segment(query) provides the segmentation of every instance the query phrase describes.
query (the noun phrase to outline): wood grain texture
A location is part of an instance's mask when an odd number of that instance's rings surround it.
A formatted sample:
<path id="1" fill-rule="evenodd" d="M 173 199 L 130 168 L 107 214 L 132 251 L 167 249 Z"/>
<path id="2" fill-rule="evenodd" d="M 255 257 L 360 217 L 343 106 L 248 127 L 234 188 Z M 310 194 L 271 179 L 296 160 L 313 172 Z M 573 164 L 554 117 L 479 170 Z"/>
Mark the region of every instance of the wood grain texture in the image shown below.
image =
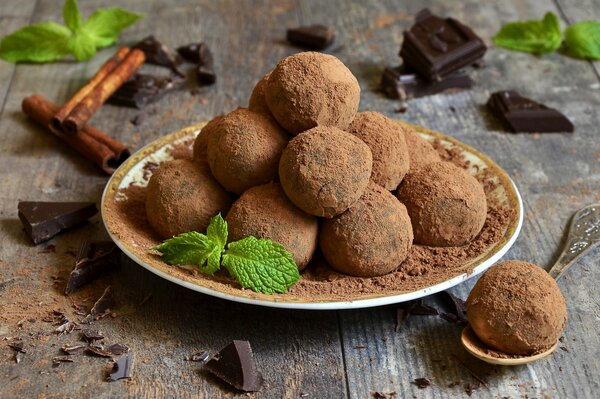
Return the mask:
<path id="1" fill-rule="evenodd" d="M 600 342 L 596 329 L 600 318 L 598 250 L 588 255 L 560 281 L 571 314 L 562 346 L 551 358 L 520 368 L 494 368 L 468 356 L 459 346 L 459 328 L 438 318 L 413 317 L 395 333 L 395 307 L 335 312 L 304 312 L 266 309 L 227 302 L 192 292 L 166 282 L 128 261 L 119 272 L 95 282 L 70 299 L 60 294 L 74 258 L 66 252 L 84 239 L 106 237 L 99 219 L 55 238 L 56 253 L 44 253 L 29 244 L 16 217 L 17 200 L 99 200 L 106 178 L 87 162 L 28 121 L 19 113 L 22 98 L 37 92 L 58 103 L 66 101 L 116 50 L 113 46 L 86 63 L 63 62 L 43 65 L 13 65 L 0 62 L 0 98 L 7 97 L 0 115 L 0 221 L 0 282 L 14 279 L 0 289 L 0 397 L 231 397 L 240 395 L 199 370 L 199 365 L 183 359 L 199 350 L 216 351 L 233 339 L 249 339 L 267 383 L 256 398 L 344 398 L 370 398 L 373 392 L 397 392 L 399 397 L 465 397 L 464 385 L 477 383 L 465 366 L 487 381 L 472 397 L 594 397 L 599 390 Z M 194 95 L 188 90 L 172 94 L 143 111 L 106 105 L 90 120 L 94 126 L 138 147 L 176 129 L 246 105 L 253 84 L 281 58 L 298 50 L 284 43 L 285 27 L 320 22 L 333 26 L 339 35 L 330 51 L 349 66 L 361 83 L 361 110 L 374 110 L 449 134 L 487 153 L 509 172 L 520 189 L 525 203 L 525 221 L 521 236 L 506 258 L 517 258 L 547 266 L 556 258 L 570 215 L 581 206 L 600 201 L 600 114 L 600 82 L 592 64 L 556 54 L 539 57 L 492 48 L 486 56 L 486 67 L 472 72 L 477 85 L 473 90 L 410 100 L 406 114 L 395 114 L 398 104 L 376 92 L 383 67 L 397 64 L 403 29 L 411 25 L 413 14 L 423 6 L 422 2 L 372 1 L 157 1 L 121 0 L 119 6 L 146 14 L 145 18 L 121 35 L 121 43 L 130 44 L 152 33 L 171 47 L 203 39 L 215 54 L 218 82 Z M 51 360 L 65 343 L 78 343 L 78 334 L 58 336 L 41 319 L 54 309 L 64 310 L 69 318 L 76 318 L 71 302 L 90 304 L 108 283 L 118 299 L 117 317 L 97 322 L 109 341 L 131 345 L 136 357 L 135 378 L 129 382 L 104 383 L 109 364 L 105 359 L 77 357 L 75 362 L 51 368 Z M 445 2 L 438 0 L 426 4 L 436 13 L 453 16 L 470 24 L 488 42 L 502 24 L 512 20 L 538 18 L 550 9 L 572 22 L 593 17 L 600 4 L 592 0 L 483 2 L 479 1 Z M 483 107 L 491 91 L 511 88 L 563 111 L 576 125 L 576 134 L 529 135 L 504 133 Z M 39 0 L 32 15 L 35 1 L 0 3 L 0 34 L 7 33 L 29 21 L 61 20 L 62 0 Z M 28 351 L 20 365 L 14 363 L 12 352 L 1 338 L 22 336 Z M 81 1 L 82 14 L 89 15 L 96 7 L 115 5 L 109 0 Z M 410 382 L 422 376 L 431 380 L 432 386 L 421 390 Z M 473 280 L 452 291 L 466 298 Z M 141 112 L 147 117 L 139 127 L 128 122 Z"/>

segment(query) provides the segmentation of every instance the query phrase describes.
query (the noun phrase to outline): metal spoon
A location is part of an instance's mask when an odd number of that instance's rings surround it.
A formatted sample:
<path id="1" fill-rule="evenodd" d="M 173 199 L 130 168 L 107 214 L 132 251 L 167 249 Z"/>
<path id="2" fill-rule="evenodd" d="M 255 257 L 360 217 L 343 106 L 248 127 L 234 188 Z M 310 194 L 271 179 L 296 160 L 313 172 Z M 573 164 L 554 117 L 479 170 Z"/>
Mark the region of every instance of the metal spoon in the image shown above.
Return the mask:
<path id="1" fill-rule="evenodd" d="M 550 276 L 557 280 L 581 257 L 593 248 L 600 243 L 600 204 L 594 204 L 585 207 L 576 212 L 573 217 L 570 226 L 566 244 L 563 251 L 556 262 L 548 272 Z M 536 361 L 549 355 L 558 347 L 558 342 L 546 351 L 535 355 L 505 358 L 500 358 L 494 357 L 487 353 L 485 346 L 476 336 L 468 325 L 463 331 L 461 337 L 461 341 L 465 349 L 474 356 L 490 364 L 507 365 L 520 365 Z"/>

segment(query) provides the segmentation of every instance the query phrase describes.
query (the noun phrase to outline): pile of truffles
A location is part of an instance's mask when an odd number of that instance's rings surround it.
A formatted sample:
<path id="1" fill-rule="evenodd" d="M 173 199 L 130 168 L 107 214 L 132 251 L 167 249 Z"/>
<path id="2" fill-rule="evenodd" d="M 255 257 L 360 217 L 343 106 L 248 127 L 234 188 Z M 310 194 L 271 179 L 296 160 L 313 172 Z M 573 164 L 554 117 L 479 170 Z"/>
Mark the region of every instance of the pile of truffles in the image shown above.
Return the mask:
<path id="1" fill-rule="evenodd" d="M 177 160 L 162 164 L 150 179 L 146 207 L 148 220 L 158 234 L 165 239 L 187 231 L 205 231 L 211 217 L 220 212 L 226 215 L 231 241 L 250 235 L 279 242 L 292 254 L 300 271 L 308 266 L 318 249 L 333 269 L 349 275 L 363 277 L 381 276 L 396 270 L 407 257 L 413 243 L 431 246 L 462 246 L 473 240 L 483 227 L 487 212 L 486 196 L 480 183 L 462 169 L 442 161 L 434 147 L 408 126 L 375 112 L 357 112 L 360 98 L 360 84 L 347 67 L 334 56 L 313 52 L 304 52 L 287 57 L 257 83 L 250 97 L 249 106 L 215 118 L 204 127 L 195 142 L 193 160 Z"/>

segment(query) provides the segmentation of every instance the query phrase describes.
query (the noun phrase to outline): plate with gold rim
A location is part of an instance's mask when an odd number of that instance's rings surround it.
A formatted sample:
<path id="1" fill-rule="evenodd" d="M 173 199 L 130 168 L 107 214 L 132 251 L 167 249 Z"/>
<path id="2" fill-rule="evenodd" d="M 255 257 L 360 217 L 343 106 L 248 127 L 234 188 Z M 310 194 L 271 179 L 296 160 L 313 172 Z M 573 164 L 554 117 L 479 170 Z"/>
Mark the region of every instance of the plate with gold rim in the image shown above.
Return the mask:
<path id="1" fill-rule="evenodd" d="M 411 126 L 416 129 L 420 136 L 430 141 L 436 141 L 446 149 L 457 149 L 468 163 L 468 172 L 474 175 L 484 172 L 495 187 L 486 195 L 510 211 L 497 240 L 479 254 L 454 267 L 450 277 L 444 276 L 411 289 L 385 290 L 381 292 L 357 292 L 353 294 L 326 293 L 320 296 L 305 297 L 294 293 L 294 286 L 289 293 L 268 295 L 241 288 L 225 274 L 212 276 L 201 275 L 195 268 L 168 265 L 148 249 L 160 241 L 141 217 L 135 217 L 135 210 L 143 206 L 143 192 L 152 173 L 152 167 L 174 158 L 174 149 L 189 146 L 205 124 L 201 123 L 169 134 L 150 143 L 136 152 L 117 169 L 108 182 L 103 193 L 101 207 L 102 218 L 109 235 L 119 248 L 134 262 L 164 279 L 197 292 L 237 302 L 262 306 L 281 308 L 319 310 L 363 308 L 399 303 L 424 297 L 453 287 L 485 271 L 503 257 L 517 239 L 523 222 L 523 205 L 519 191 L 507 173 L 488 156 L 452 137 L 417 126 Z"/>

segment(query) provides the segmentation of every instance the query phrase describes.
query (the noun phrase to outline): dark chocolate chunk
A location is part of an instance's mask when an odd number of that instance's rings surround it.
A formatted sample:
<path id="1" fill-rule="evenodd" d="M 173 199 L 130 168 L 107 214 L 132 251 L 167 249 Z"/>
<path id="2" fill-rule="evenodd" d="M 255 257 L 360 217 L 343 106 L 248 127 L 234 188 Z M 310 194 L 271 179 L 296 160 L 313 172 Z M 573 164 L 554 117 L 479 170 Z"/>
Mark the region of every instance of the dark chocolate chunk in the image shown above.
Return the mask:
<path id="1" fill-rule="evenodd" d="M 330 46 L 333 42 L 335 38 L 335 34 L 333 30 L 323 25 L 315 24 L 317 25 L 303 26 L 287 30 L 287 40 L 291 43 L 302 48 L 318 50 L 322 50 Z"/>
<path id="2" fill-rule="evenodd" d="M 81 322 L 85 324 L 88 324 L 96 320 L 105 315 L 106 312 L 113 308 L 116 304 L 115 300 L 110 291 L 110 286 L 105 289 L 105 290 L 99 299 L 95 303 L 90 312 Z"/>
<path id="3" fill-rule="evenodd" d="M 417 378 L 410 382 L 418 387 L 418 388 L 423 389 L 429 387 L 431 383 L 430 382 L 427 378 Z"/>
<path id="4" fill-rule="evenodd" d="M 208 46 L 204 45 L 204 46 L 199 47 L 199 61 L 198 66 L 196 70 L 197 76 L 199 83 L 212 84 L 216 82 L 216 74 L 214 68 L 214 58 Z"/>
<path id="5" fill-rule="evenodd" d="M 447 291 L 443 291 L 438 294 L 439 299 L 440 297 L 443 303 L 450 312 L 450 313 L 441 314 L 441 317 L 448 321 L 466 325 L 468 321 L 466 313 L 466 305 L 465 301 L 458 297 Z"/>
<path id="6" fill-rule="evenodd" d="M 408 306 L 408 309 L 411 315 L 416 315 L 433 316 L 439 314 L 438 310 L 431 306 L 424 303 L 422 299 L 417 299 L 419 300 L 411 301 Z"/>
<path id="7" fill-rule="evenodd" d="M 177 48 L 177 51 L 181 57 L 183 57 L 187 61 L 198 64 L 202 64 L 206 62 L 205 61 L 206 54 L 210 54 L 208 47 L 205 43 L 202 42 L 198 43 L 191 43 L 187 45 L 183 46 Z"/>
<path id="8" fill-rule="evenodd" d="M 570 120 L 558 110 L 551 108 L 527 98 L 523 97 L 515 91 L 499 91 L 492 94 L 487 102 L 487 106 L 492 113 L 506 124 L 512 132 L 537 132 L 541 133 L 562 132 L 574 132 L 574 127 Z"/>
<path id="9" fill-rule="evenodd" d="M 409 30 L 404 32 L 404 40 L 401 48 L 400 55 L 406 64 L 411 66 L 415 71 L 428 80 L 438 80 L 454 71 L 471 64 L 482 58 L 487 48 L 481 39 L 472 30 L 455 19 L 451 18 L 444 19 L 432 14 L 427 8 L 417 14 L 415 23 Z"/>
<path id="10" fill-rule="evenodd" d="M 108 100 L 108 102 L 117 105 L 132 107 L 140 109 L 151 103 L 156 102 L 168 93 L 183 88 L 186 84 L 186 80 L 176 76 L 166 77 L 162 77 L 145 74 L 138 74 L 136 73 L 123 84 Z"/>
<path id="11" fill-rule="evenodd" d="M 133 374 L 133 370 L 134 362 L 133 353 L 129 352 L 118 359 L 114 362 L 113 367 L 113 372 L 109 376 L 107 380 L 110 382 L 115 381 L 122 379 L 127 379 L 131 378 Z"/>
<path id="12" fill-rule="evenodd" d="M 120 258 L 121 252 L 115 244 L 111 241 L 85 241 L 81 246 L 75 260 L 74 267 L 70 274 L 64 294 L 68 295 L 80 287 L 92 281 L 104 273 L 118 269 L 120 266 Z"/>
<path id="13" fill-rule="evenodd" d="M 449 74 L 439 81 L 430 81 L 423 78 L 406 66 L 400 66 L 393 68 L 389 67 L 384 70 L 381 82 L 381 87 L 384 93 L 390 98 L 404 100 L 432 95 L 455 89 L 468 89 L 472 87 L 474 83 L 473 81 L 464 70 L 459 70 Z"/>
<path id="14" fill-rule="evenodd" d="M 91 345 L 86 348 L 86 352 L 90 354 L 102 357 L 113 357 L 121 355 L 128 352 L 130 348 L 125 345 L 121 344 L 114 344 L 105 347 L 100 345 Z"/>
<path id="15" fill-rule="evenodd" d="M 26 231 L 35 245 L 48 240 L 68 228 L 81 223 L 87 220 L 98 212 L 95 203 L 89 202 L 48 202 L 24 201 L 18 203 L 18 215 Z"/>
<path id="16" fill-rule="evenodd" d="M 224 348 L 205 364 L 204 368 L 216 376 L 237 389 L 247 392 L 255 392 L 261 389 L 263 382 L 263 377 L 256 369 L 253 359 L 252 351 L 248 341 L 235 340 Z"/>
<path id="17" fill-rule="evenodd" d="M 160 42 L 152 35 L 150 35 L 138 43 L 133 47 L 142 50 L 146 57 L 146 63 L 162 66 L 170 68 L 173 72 L 182 77 L 185 76 L 176 68 L 181 62 L 178 56 L 171 51 L 167 46 Z"/>

